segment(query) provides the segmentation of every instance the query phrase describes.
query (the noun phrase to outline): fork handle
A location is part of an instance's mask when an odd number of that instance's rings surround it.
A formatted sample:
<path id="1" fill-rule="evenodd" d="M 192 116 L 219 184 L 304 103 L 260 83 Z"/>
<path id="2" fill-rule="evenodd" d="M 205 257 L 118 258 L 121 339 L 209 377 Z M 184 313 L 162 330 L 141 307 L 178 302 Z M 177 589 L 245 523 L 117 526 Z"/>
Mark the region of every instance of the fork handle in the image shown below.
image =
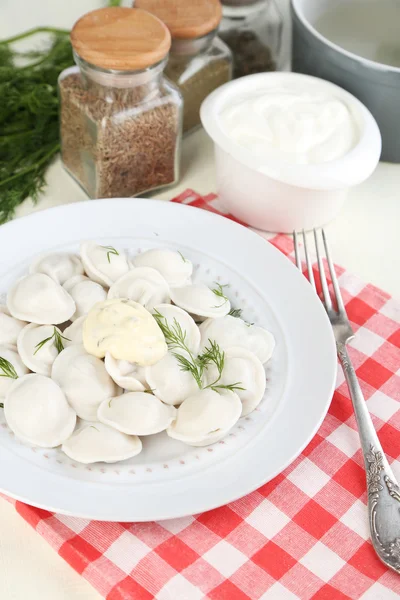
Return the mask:
<path id="1" fill-rule="evenodd" d="M 400 574 L 400 489 L 394 477 L 393 473 L 385 456 L 367 408 L 363 394 L 355 371 L 344 343 L 337 343 L 337 350 L 339 359 L 344 372 L 354 409 L 362 448 L 367 478 L 368 510 L 372 542 L 379 558 L 388 566 Z"/>

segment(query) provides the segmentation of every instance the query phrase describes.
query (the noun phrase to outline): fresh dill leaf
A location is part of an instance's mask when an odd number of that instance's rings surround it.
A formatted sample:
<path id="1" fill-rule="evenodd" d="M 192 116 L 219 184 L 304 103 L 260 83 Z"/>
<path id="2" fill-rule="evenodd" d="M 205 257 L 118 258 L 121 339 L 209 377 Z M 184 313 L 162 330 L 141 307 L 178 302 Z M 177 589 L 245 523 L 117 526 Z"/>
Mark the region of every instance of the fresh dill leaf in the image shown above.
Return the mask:
<path id="1" fill-rule="evenodd" d="M 145 388 L 144 393 L 150 394 L 154 394 L 152 393 L 156 390 L 154 389 L 146 389 Z"/>
<path id="2" fill-rule="evenodd" d="M 199 389 L 202 389 L 202 385 L 203 367 L 197 360 L 192 358 L 188 358 L 182 355 L 177 353 L 173 353 L 173 355 L 177 360 L 180 366 L 182 371 L 190 372 L 193 377 L 198 385 Z"/>
<path id="3" fill-rule="evenodd" d="M 183 261 L 183 262 L 187 263 L 185 262 L 189 262 L 188 261 L 180 251 L 179 250 L 177 251 L 178 253 L 181 257 Z"/>
<path id="4" fill-rule="evenodd" d="M 108 405 L 111 409 L 111 403 L 113 399 L 114 398 L 110 398 L 109 403 L 108 401 Z"/>
<path id="5" fill-rule="evenodd" d="M 231 309 L 228 314 L 228 315 L 232 316 L 236 318 L 240 318 L 242 314 L 242 309 L 238 309 L 232 308 Z"/>
<path id="6" fill-rule="evenodd" d="M 0 369 L 3 373 L 0 373 L 0 377 L 9 377 L 7 378 L 17 379 L 18 375 L 13 365 L 6 359 L 0 356 Z"/>
<path id="7" fill-rule="evenodd" d="M 119 255 L 119 253 L 114 247 L 110 246 L 100 246 L 103 248 L 107 250 L 107 257 L 109 264 L 111 261 L 110 256 L 113 255 Z"/>
<path id="8" fill-rule="evenodd" d="M 71 341 L 70 339 L 64 336 L 54 327 L 53 333 L 51 336 L 44 339 L 35 346 L 34 355 L 47 343 L 53 340 L 54 345 L 59 353 L 64 349 L 63 341 L 61 340 Z"/>
<path id="9" fill-rule="evenodd" d="M 217 369 L 218 375 L 214 382 L 206 386 L 205 389 L 209 388 L 215 391 L 226 389 L 225 390 L 235 391 L 244 390 L 245 388 L 241 387 L 241 382 L 238 382 L 230 384 L 219 384 L 225 365 L 225 352 L 221 350 L 219 345 L 216 342 L 209 339 L 209 346 L 205 348 L 203 354 L 198 357 L 204 368 L 210 364 L 214 364 Z"/>
<path id="10" fill-rule="evenodd" d="M 209 386 L 215 391 L 222 390 L 228 390 L 233 392 L 238 391 L 244 391 L 246 388 L 241 387 L 241 382 L 237 382 L 233 384 L 221 385 L 213 385 Z"/>
<path id="11" fill-rule="evenodd" d="M 2 403 L 0 403 L 0 408 L 4 408 L 4 404 Z"/>
<path id="12" fill-rule="evenodd" d="M 95 426 L 91 425 L 91 426 L 88 427 L 91 428 L 92 428 L 99 432 L 99 429 Z"/>
<path id="13" fill-rule="evenodd" d="M 119 7 L 121 4 L 121 0 L 109 0 L 108 5 L 110 7 Z"/>
<path id="14" fill-rule="evenodd" d="M 218 305 L 213 308 L 218 308 L 222 306 L 228 301 L 228 297 L 224 294 L 224 292 L 223 288 L 228 287 L 228 285 L 220 285 L 222 284 L 216 282 L 216 287 L 212 289 L 212 291 L 217 297 L 222 299 L 224 301 L 219 305 Z"/>

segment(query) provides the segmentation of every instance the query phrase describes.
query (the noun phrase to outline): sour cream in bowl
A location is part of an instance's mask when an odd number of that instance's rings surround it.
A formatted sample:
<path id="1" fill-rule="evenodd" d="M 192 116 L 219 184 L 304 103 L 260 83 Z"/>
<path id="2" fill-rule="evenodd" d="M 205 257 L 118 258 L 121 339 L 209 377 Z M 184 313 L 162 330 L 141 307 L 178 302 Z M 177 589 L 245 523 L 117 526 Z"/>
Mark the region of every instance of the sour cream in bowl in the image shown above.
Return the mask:
<path id="1" fill-rule="evenodd" d="M 381 150 L 381 137 L 375 121 L 364 105 L 346 91 L 331 83 L 317 78 L 293 73 L 263 73 L 248 76 L 226 84 L 211 94 L 202 105 L 201 114 L 203 125 L 214 142 L 219 197 L 225 207 L 237 217 L 250 225 L 269 231 L 291 232 L 296 229 L 309 229 L 326 224 L 339 212 L 351 187 L 360 183 L 370 176 L 378 163 Z"/>

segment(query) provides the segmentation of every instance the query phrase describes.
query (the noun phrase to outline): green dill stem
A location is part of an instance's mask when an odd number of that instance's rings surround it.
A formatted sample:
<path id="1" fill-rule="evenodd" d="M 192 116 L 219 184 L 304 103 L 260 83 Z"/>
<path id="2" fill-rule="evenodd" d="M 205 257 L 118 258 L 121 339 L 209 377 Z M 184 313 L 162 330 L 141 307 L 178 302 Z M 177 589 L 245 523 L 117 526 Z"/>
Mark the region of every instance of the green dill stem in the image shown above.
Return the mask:
<path id="1" fill-rule="evenodd" d="M 60 144 L 58 143 L 43 157 L 38 161 L 34 164 L 29 166 L 10 177 L 0 182 L 0 187 L 1 187 L 10 182 L 38 168 L 41 164 L 46 162 L 49 158 L 60 150 Z"/>
<path id="2" fill-rule="evenodd" d="M 4 40 L 0 40 L 0 46 L 10 44 L 15 42 L 26 38 L 39 33 L 49 33 L 56 34 L 69 35 L 71 31 L 67 30 L 50 27 L 38 27 L 26 31 L 22 33 L 6 39 Z"/>

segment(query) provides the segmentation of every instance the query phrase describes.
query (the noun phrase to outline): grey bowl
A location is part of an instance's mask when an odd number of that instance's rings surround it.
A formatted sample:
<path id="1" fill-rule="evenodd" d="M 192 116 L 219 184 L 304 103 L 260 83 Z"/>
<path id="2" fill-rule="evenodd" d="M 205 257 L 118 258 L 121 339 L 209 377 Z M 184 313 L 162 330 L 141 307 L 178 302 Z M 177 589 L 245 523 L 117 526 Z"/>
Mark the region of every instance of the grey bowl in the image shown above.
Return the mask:
<path id="1" fill-rule="evenodd" d="M 381 132 L 383 145 L 382 150 L 381 160 L 400 163 L 400 68 L 389 66 L 360 57 L 345 50 L 323 37 L 313 26 L 314 21 L 336 2 L 340 0 L 291 0 L 293 25 L 292 67 L 293 71 L 319 77 L 331 81 L 352 93 L 370 110 L 377 122 Z"/>

